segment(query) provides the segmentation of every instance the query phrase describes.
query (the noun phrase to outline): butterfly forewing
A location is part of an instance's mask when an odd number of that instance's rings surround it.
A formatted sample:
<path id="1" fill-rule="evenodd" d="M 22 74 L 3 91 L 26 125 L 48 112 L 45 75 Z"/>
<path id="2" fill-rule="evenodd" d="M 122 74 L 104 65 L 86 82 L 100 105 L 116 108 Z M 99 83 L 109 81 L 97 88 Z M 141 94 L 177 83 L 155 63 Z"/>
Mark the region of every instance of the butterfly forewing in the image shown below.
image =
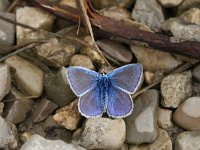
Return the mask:
<path id="1" fill-rule="evenodd" d="M 134 93 L 137 89 L 139 87 L 141 80 L 142 82 L 143 74 L 143 69 L 141 64 L 130 64 L 119 68 L 112 71 L 108 74 L 108 78 L 110 79 L 111 85 L 115 87 L 120 88 L 125 91 L 129 93 Z"/>
<path id="2" fill-rule="evenodd" d="M 125 92 L 120 89 L 118 89 L 114 87 L 110 87 L 109 89 L 108 100 L 107 108 L 107 112 L 110 117 L 116 118 L 120 118 L 125 117 L 131 113 L 133 109 L 133 102 L 129 94 Z"/>
<path id="3" fill-rule="evenodd" d="M 97 72 L 89 70 L 85 68 L 79 67 L 68 67 L 67 70 L 67 75 L 69 83 L 72 89 L 77 96 L 81 96 L 87 92 L 88 91 L 92 89 L 97 86 L 97 82 L 99 74 Z"/>

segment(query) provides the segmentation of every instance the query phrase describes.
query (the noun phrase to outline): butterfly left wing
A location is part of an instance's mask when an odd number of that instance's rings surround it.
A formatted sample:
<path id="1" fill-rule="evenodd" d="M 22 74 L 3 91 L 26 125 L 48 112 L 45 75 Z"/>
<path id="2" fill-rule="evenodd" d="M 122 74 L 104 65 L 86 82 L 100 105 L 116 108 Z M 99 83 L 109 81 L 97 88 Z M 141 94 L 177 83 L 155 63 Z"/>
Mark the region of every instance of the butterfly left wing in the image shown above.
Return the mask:
<path id="1" fill-rule="evenodd" d="M 128 93 L 133 93 L 137 90 L 143 79 L 143 68 L 141 64 L 137 63 L 136 64 L 132 64 L 126 65 L 122 67 L 116 69 L 112 71 L 107 75 L 110 81 L 112 86 L 115 87 L 119 88 L 124 91 Z"/>
<path id="2" fill-rule="evenodd" d="M 71 88 L 76 95 L 80 97 L 90 90 L 96 87 L 97 85 L 98 78 L 99 74 L 97 72 L 81 67 L 68 67 L 67 70 L 67 78 L 69 82 Z"/>

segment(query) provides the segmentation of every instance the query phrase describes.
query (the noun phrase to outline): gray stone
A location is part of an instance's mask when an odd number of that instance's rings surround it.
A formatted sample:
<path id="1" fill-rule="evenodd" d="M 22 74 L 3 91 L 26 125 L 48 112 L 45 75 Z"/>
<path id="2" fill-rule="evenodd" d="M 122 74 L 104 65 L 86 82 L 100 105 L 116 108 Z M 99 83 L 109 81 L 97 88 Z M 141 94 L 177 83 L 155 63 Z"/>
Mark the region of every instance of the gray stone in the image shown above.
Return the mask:
<path id="1" fill-rule="evenodd" d="M 172 120 L 172 110 L 166 109 L 159 109 L 158 114 L 158 123 L 159 127 L 161 127 L 163 129 L 170 129 L 174 127 Z"/>
<path id="2" fill-rule="evenodd" d="M 88 56 L 79 54 L 77 54 L 73 56 L 72 57 L 70 61 L 70 66 L 80 66 L 91 70 L 95 70 L 95 66 L 94 66 L 92 61 Z"/>
<path id="3" fill-rule="evenodd" d="M 8 103 L 7 102 L 5 106 L 4 115 L 5 119 L 15 124 L 17 124 L 24 121 L 26 118 L 27 113 L 31 110 L 34 104 L 34 101 L 31 99 L 23 98 L 25 97 L 27 97 L 15 89 L 11 89 L 11 91 L 8 97 L 10 97 L 7 99 L 16 99 L 18 100 Z"/>
<path id="4" fill-rule="evenodd" d="M 16 149 L 18 146 L 18 142 L 16 138 L 16 134 L 17 130 L 15 126 L 11 123 L 5 121 L 4 118 L 3 119 L 0 115 L 0 125 L 1 129 L 0 136 L 0 148 L 11 149 Z"/>
<path id="5" fill-rule="evenodd" d="M 83 148 L 82 147 L 71 144 L 65 143 L 64 141 L 60 140 L 48 140 L 40 136 L 35 134 L 36 135 L 31 136 L 31 138 L 23 145 L 22 146 L 20 150 L 87 150 Z"/>
<path id="6" fill-rule="evenodd" d="M 167 72 L 175 68 L 181 64 L 183 62 L 179 60 L 178 60 L 169 53 L 165 52 L 163 52 L 156 50 L 148 48 L 132 45 L 130 47 L 132 51 L 136 57 L 138 62 L 142 64 L 144 68 L 145 71 L 149 71 L 153 72 L 160 71 Z"/>
<path id="7" fill-rule="evenodd" d="M 0 45 L 12 46 L 14 44 L 15 38 L 15 25 L 2 20 L 0 20 Z M 0 16 L 1 15 L 5 17 L 14 21 L 15 21 L 15 15 L 11 13 L 8 13 L 0 12 Z M 1 8 L 1 3 L 0 6 Z"/>
<path id="8" fill-rule="evenodd" d="M 137 0 L 133 10 L 132 13 L 132 19 L 145 24 L 153 30 L 155 31 L 159 31 L 161 26 L 161 23 L 163 23 L 165 19 L 164 14 L 162 8 L 162 7 L 158 2 L 157 0 Z"/>
<path id="9" fill-rule="evenodd" d="M 162 6 L 167 7 L 165 8 L 175 7 L 182 3 L 184 1 L 182 0 L 158 0 L 161 4 Z"/>
<path id="10" fill-rule="evenodd" d="M 176 110 L 173 117 L 175 123 L 179 125 L 181 127 L 188 130 L 200 130 L 200 125 L 199 127 L 200 121 L 200 115 L 199 111 L 200 103 L 200 97 L 190 97 L 181 104 Z"/>
<path id="11" fill-rule="evenodd" d="M 155 141 L 158 135 L 157 116 L 158 107 L 159 101 L 159 94 L 157 90 L 153 89 L 152 89 L 145 92 L 139 96 L 138 97 L 135 101 L 135 104 L 134 109 L 132 114 L 126 118 L 125 117 L 126 127 L 126 142 L 130 144 L 134 144 L 151 143 Z"/>
<path id="12" fill-rule="evenodd" d="M 101 10 L 100 13 L 101 15 L 106 16 L 113 19 L 118 20 L 130 19 L 131 15 L 131 13 L 126 9 L 118 7 L 109 7 L 111 8 Z"/>
<path id="13" fill-rule="evenodd" d="M 81 130 L 77 130 L 74 135 L 73 142 L 74 143 L 81 145 L 87 149 L 119 149 L 122 145 L 124 143 L 125 137 L 125 131 L 126 133 L 125 125 L 125 121 L 124 123 L 123 119 L 114 119 L 98 117 L 99 118 L 93 118 L 87 119 L 83 127 L 82 132 Z"/>
<path id="14" fill-rule="evenodd" d="M 60 41 L 56 38 L 52 38 L 46 43 L 42 44 L 38 46 L 36 46 L 36 53 L 39 58 L 49 66 L 56 67 L 60 67 L 69 65 L 71 57 L 75 54 L 75 46 L 69 42 L 66 42 Z"/>
<path id="15" fill-rule="evenodd" d="M 0 64 L 0 102 L 4 97 L 4 96 L 8 94 L 10 90 L 11 86 L 11 80 L 10 69 L 8 65 L 6 64 Z"/>
<path id="16" fill-rule="evenodd" d="M 101 40 L 99 40 L 96 42 L 99 47 L 102 51 L 106 58 L 111 61 L 118 65 L 121 65 L 130 63 L 133 57 L 131 51 L 126 47 L 122 44 L 118 42 L 113 41 L 105 39 Z"/>
<path id="17" fill-rule="evenodd" d="M 131 146 L 130 145 L 129 150 L 172 150 L 172 142 L 169 135 L 168 135 L 167 131 L 163 130 L 164 129 L 159 129 L 159 135 L 155 142 L 151 144 L 144 144 L 136 146 Z"/>
<path id="18" fill-rule="evenodd" d="M 19 56 L 15 55 L 7 59 L 6 60 L 5 62 L 13 68 L 15 69 L 15 73 L 14 75 L 17 85 L 18 88 L 25 93 L 30 96 L 38 97 L 42 94 L 43 90 L 44 74 L 44 72 L 39 68 L 23 58 Z"/>
<path id="19" fill-rule="evenodd" d="M 95 7 L 95 8 L 100 9 L 108 8 L 113 6 L 117 6 L 125 8 L 129 8 L 135 1 L 136 0 L 93 0 L 92 2 Z"/>
<path id="20" fill-rule="evenodd" d="M 26 24 L 32 27 L 39 29 L 43 29 L 49 31 L 51 30 L 54 22 L 55 18 L 54 16 L 48 13 L 47 12 L 35 7 L 22 7 L 18 9 L 17 8 L 16 15 L 16 21 L 21 23 Z M 17 27 L 17 33 L 16 31 L 17 39 L 17 43 L 23 43 L 25 39 L 26 40 L 31 38 L 29 38 L 29 33 L 33 31 L 32 30 L 18 26 Z"/>
<path id="21" fill-rule="evenodd" d="M 45 85 L 44 83 L 45 92 L 47 96 L 47 98 L 56 104 L 61 107 L 65 106 L 73 101 L 76 97 L 74 93 L 72 91 L 67 80 L 66 71 L 67 71 L 66 68 L 62 67 L 58 72 L 53 73 L 45 74 Z"/>
<path id="22" fill-rule="evenodd" d="M 192 75 L 200 84 L 200 65 L 197 65 L 192 71 Z"/>
<path id="23" fill-rule="evenodd" d="M 0 3 L 0 11 L 5 11 L 9 4 L 9 1 L 7 0 L 1 0 Z"/>
<path id="24" fill-rule="evenodd" d="M 175 150 L 199 150 L 200 148 L 200 131 L 189 131 L 185 132 L 181 133 L 183 134 L 178 135 L 178 136 L 175 143 Z"/>
<path id="25" fill-rule="evenodd" d="M 161 85 L 161 93 L 163 97 L 161 101 L 162 106 L 170 108 L 177 108 L 180 104 L 180 103 L 188 98 L 192 95 L 192 76 L 190 71 L 187 71 L 187 72 L 172 74 L 167 76 L 162 80 Z"/>
<path id="26" fill-rule="evenodd" d="M 57 110 L 55 115 L 53 117 L 54 120 L 59 124 L 67 129 L 72 130 L 78 129 L 77 128 L 78 124 L 80 123 L 81 117 L 81 116 L 78 110 L 78 99 L 74 100 L 73 102 L 66 106 Z"/>

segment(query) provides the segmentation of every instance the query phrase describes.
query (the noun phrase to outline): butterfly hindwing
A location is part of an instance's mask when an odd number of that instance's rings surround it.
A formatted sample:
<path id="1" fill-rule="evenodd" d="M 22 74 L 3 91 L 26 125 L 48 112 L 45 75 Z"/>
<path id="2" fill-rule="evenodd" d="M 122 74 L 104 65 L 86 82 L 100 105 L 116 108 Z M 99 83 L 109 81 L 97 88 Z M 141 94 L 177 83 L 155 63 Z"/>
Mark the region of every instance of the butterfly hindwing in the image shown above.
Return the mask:
<path id="1" fill-rule="evenodd" d="M 136 91 L 140 84 L 143 78 L 143 69 L 141 64 L 130 64 L 116 69 L 112 71 L 108 74 L 108 79 L 109 77 L 112 86 L 120 88 L 125 91 L 129 93 L 134 93 Z"/>
<path id="2" fill-rule="evenodd" d="M 97 87 L 87 92 L 79 98 L 79 102 L 78 106 L 79 110 L 80 113 L 87 118 L 90 117 L 97 117 L 102 115 L 104 110 L 103 100 L 102 100 L 100 95 L 99 88 Z"/>
<path id="3" fill-rule="evenodd" d="M 132 111 L 133 109 L 133 102 L 129 94 L 125 92 L 120 89 L 118 89 L 114 87 L 110 87 L 109 90 L 107 106 L 107 112 L 110 117 L 116 118 L 120 118 L 128 116 Z"/>
<path id="4" fill-rule="evenodd" d="M 91 89 L 92 89 L 97 86 L 97 83 L 99 74 L 97 72 L 81 67 L 68 67 L 67 70 L 67 76 L 69 83 L 71 87 L 71 88 L 77 96 L 81 96 L 85 93 Z"/>

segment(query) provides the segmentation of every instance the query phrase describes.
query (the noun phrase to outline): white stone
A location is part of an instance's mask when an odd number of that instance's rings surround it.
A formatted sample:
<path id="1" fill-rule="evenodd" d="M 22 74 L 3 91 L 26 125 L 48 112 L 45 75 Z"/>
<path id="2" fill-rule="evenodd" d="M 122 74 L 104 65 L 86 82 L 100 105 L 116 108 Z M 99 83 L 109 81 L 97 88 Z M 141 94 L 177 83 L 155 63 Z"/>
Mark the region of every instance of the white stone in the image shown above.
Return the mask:
<path id="1" fill-rule="evenodd" d="M 161 5 L 168 8 L 169 7 L 174 7 L 179 5 L 183 0 L 160 0 L 158 1 L 162 4 Z"/>
<path id="2" fill-rule="evenodd" d="M 44 72 L 39 68 L 28 61 L 21 57 L 16 55 L 17 56 L 13 56 L 7 59 L 6 60 L 5 62 L 13 68 L 14 68 L 16 72 L 15 73 L 15 78 L 17 85 L 20 89 L 21 90 L 27 93 L 27 95 L 32 96 L 38 97 L 42 94 L 43 88 L 44 76 Z"/>
<path id="3" fill-rule="evenodd" d="M 135 122 L 137 130 L 142 133 L 149 132 L 153 132 L 154 130 L 154 117 L 153 112 L 149 106 L 148 108 L 147 108 L 137 117 Z M 142 123 L 142 127 L 141 125 Z"/>

